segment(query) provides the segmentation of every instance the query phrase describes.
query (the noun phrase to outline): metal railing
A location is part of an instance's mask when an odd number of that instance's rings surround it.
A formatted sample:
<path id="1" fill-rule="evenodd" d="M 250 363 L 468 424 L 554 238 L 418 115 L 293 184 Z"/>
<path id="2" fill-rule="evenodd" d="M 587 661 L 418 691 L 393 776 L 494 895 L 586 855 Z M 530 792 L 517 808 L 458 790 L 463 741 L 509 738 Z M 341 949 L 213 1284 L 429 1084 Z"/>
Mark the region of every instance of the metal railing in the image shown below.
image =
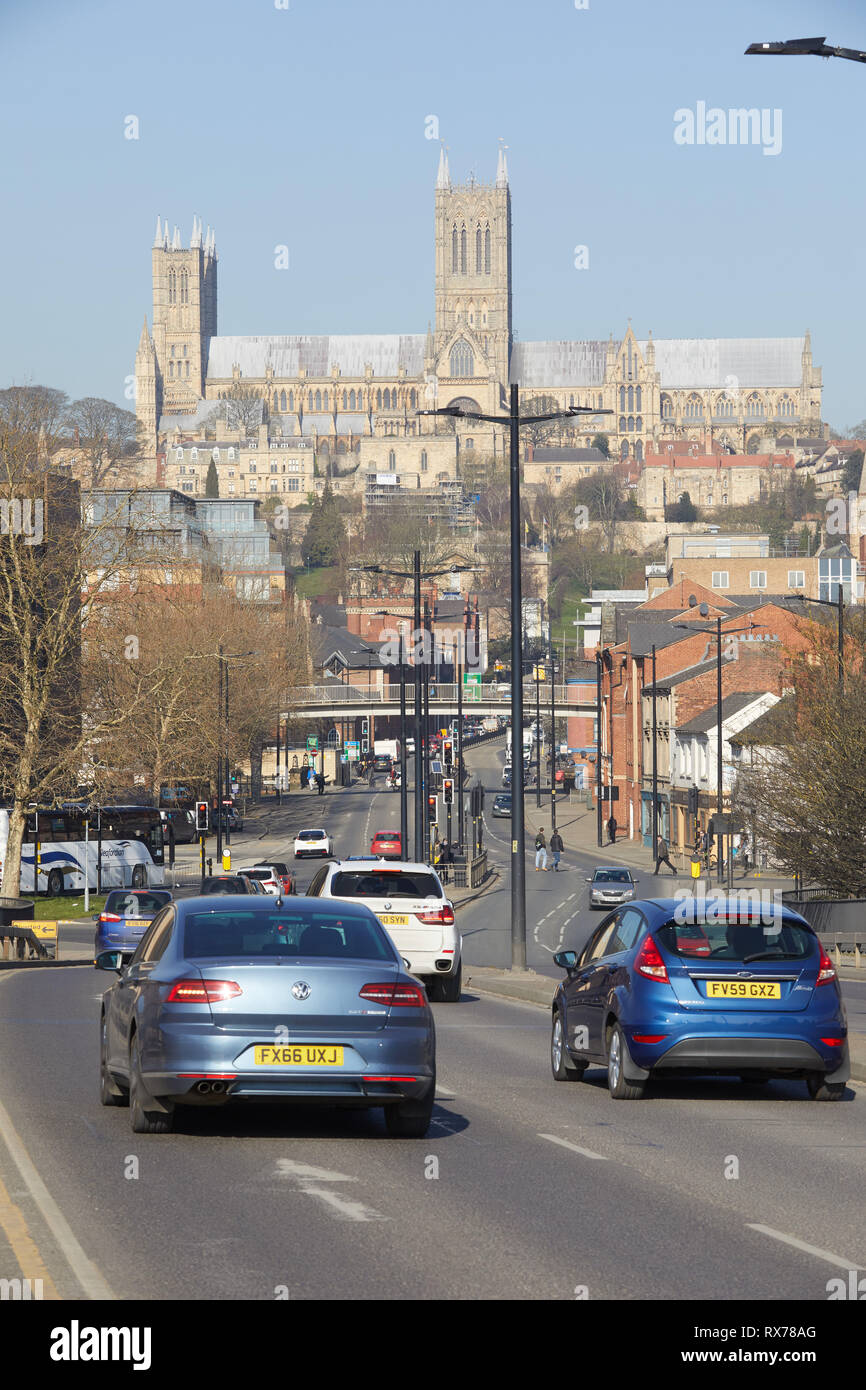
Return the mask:
<path id="1" fill-rule="evenodd" d="M 453 887 L 474 888 L 481 886 L 487 876 L 487 852 L 485 849 L 479 856 L 470 859 L 446 864 L 440 863 L 436 865 L 436 870 L 443 884 Z"/>
<path id="2" fill-rule="evenodd" d="M 294 687 L 286 692 L 287 702 L 291 708 L 355 704 L 399 706 L 400 694 L 399 684 L 391 684 L 385 687 L 368 686 L 362 685 Z M 510 709 L 511 693 L 490 683 L 473 688 L 464 686 L 463 693 L 464 714 L 471 717 L 473 706 L 480 703 L 498 705 L 506 712 Z M 580 698 L 575 685 L 556 685 L 555 702 L 558 710 L 582 706 L 594 712 L 596 703 L 594 688 L 591 697 Z M 429 682 L 430 704 L 453 706 L 457 705 L 458 687 L 453 683 Z M 536 693 L 535 683 L 524 683 L 524 703 L 528 714 L 534 708 Z M 539 703 L 543 716 L 549 709 L 551 688 L 541 682 L 539 686 Z M 414 707 L 414 683 L 407 683 L 406 690 L 407 705 Z M 475 691 L 481 692 L 476 698 Z"/>

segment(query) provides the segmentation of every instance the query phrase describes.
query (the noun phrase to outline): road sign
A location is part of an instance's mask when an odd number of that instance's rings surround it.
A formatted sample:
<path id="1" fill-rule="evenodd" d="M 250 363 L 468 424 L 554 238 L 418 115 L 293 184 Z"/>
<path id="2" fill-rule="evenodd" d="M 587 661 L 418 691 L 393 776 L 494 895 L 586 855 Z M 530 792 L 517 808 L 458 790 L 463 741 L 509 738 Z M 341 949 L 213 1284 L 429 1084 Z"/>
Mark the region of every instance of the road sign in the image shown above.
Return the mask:
<path id="1" fill-rule="evenodd" d="M 480 702 L 481 698 L 481 673 L 464 673 L 463 679 L 464 691 L 464 698 L 469 702 Z"/>
<path id="2" fill-rule="evenodd" d="M 317 752 L 319 747 L 319 740 L 317 736 L 308 736 L 306 742 L 306 748 L 308 752 Z"/>
<path id="3" fill-rule="evenodd" d="M 358 759 L 360 752 L 360 744 L 358 740 L 347 741 L 345 746 L 348 759 L 353 761 Z"/>

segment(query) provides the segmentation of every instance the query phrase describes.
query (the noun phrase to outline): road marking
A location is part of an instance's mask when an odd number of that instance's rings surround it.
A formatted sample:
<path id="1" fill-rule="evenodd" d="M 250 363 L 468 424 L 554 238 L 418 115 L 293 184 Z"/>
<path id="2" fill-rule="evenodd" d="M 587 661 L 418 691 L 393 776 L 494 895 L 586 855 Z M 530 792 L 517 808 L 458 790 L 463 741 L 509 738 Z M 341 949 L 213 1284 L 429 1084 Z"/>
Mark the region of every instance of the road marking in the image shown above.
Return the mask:
<path id="1" fill-rule="evenodd" d="M 335 1182 L 358 1182 L 357 1178 L 288 1159 L 277 1159 L 277 1166 L 278 1175 L 300 1181 Z"/>
<path id="2" fill-rule="evenodd" d="M 38 1208 L 87 1298 L 99 1300 L 114 1300 L 116 1296 L 94 1263 L 88 1258 L 33 1163 L 4 1106 L 0 1102 L 0 1133 L 8 1151 L 28 1191 Z"/>
<path id="3" fill-rule="evenodd" d="M 0 1227 L 5 1233 L 19 1266 L 23 1278 L 32 1281 L 39 1280 L 42 1287 L 42 1298 L 49 1300 L 60 1300 L 60 1295 L 45 1265 L 19 1208 L 14 1205 L 4 1184 L 0 1181 Z"/>
<path id="4" fill-rule="evenodd" d="M 326 1189 L 304 1184 L 300 1189 L 304 1194 L 316 1197 L 332 1210 L 338 1219 L 360 1222 L 377 1221 L 386 1221 L 390 1218 L 360 1202 L 348 1200 L 337 1194 Z"/>
<path id="5" fill-rule="evenodd" d="M 575 1144 L 569 1140 L 553 1135 L 540 1133 L 539 1137 L 561 1146 L 592 1160 L 608 1161 L 607 1156 L 598 1153 Z"/>
<path id="6" fill-rule="evenodd" d="M 758 1223 L 746 1223 L 748 1228 L 811 1255 L 839 1268 L 847 1270 L 857 1270 L 864 1267 L 856 1262 L 838 1256 L 830 1252 L 814 1246 L 795 1237 Z"/>

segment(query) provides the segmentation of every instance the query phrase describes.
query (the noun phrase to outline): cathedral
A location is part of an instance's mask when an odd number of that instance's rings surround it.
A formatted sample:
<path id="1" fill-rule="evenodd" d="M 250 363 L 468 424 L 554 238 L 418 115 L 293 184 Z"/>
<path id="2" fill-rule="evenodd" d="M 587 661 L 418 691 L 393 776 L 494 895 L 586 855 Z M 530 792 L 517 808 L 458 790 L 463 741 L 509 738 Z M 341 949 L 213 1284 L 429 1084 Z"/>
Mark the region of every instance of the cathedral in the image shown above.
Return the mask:
<path id="1" fill-rule="evenodd" d="M 622 339 L 515 342 L 512 331 L 511 197 L 504 149 L 500 149 L 495 181 L 452 183 L 446 151 L 441 151 L 435 194 L 434 320 L 425 334 L 221 336 L 217 320 L 217 256 L 214 233 L 195 219 L 188 249 L 182 246 L 179 231 L 158 219 L 152 254 L 153 300 L 152 330 L 145 320 L 135 361 L 136 411 L 159 482 L 202 495 L 210 460 L 216 463 L 222 497 L 312 492 L 329 476 L 336 490 L 404 491 L 458 481 L 476 459 L 507 456 L 507 441 L 500 427 L 417 415 L 418 410 L 455 404 L 493 414 L 504 408 L 510 381 L 521 385 L 523 413 L 544 397 L 543 408 L 585 406 L 612 413 L 582 418 L 565 426 L 567 443 L 585 448 L 599 431 L 608 435 L 611 456 L 641 462 L 670 439 L 716 440 L 734 452 L 753 452 L 770 433 L 820 434 L 822 370 L 813 366 L 809 333 L 797 338 L 717 339 L 637 339 L 629 323 Z"/>

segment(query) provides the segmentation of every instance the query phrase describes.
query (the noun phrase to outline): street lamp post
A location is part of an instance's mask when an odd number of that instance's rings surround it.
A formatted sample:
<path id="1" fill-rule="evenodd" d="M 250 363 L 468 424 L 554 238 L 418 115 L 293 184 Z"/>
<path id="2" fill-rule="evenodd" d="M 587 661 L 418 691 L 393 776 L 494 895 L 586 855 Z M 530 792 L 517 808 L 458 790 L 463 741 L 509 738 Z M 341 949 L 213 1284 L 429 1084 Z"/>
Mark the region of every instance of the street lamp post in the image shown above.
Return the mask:
<path id="1" fill-rule="evenodd" d="M 552 832 L 556 830 L 556 764 L 557 756 L 556 723 L 555 689 L 556 677 L 556 662 L 555 649 L 551 647 L 552 658 L 551 663 L 550 703 L 551 709 L 551 746 L 550 750 L 551 790 L 551 828 Z"/>
<path id="2" fill-rule="evenodd" d="M 525 831 L 524 800 L 525 784 L 522 754 L 523 679 L 522 660 L 522 602 L 519 431 L 522 423 L 539 423 L 585 415 L 614 414 L 612 410 L 598 410 L 587 407 L 570 407 L 566 410 L 520 418 L 519 386 L 512 382 L 510 389 L 509 415 L 466 411 L 455 405 L 420 411 L 416 414 L 484 421 L 507 426 L 509 431 L 510 529 L 510 584 L 512 629 L 511 638 L 511 707 L 512 741 L 521 743 L 521 756 L 513 758 L 512 785 L 511 896 L 512 938 L 511 969 L 526 969 L 526 936 Z"/>
<path id="3" fill-rule="evenodd" d="M 399 637 L 400 691 L 400 810 L 401 832 L 401 856 L 404 861 L 408 859 L 408 816 L 407 783 L 406 726 L 406 705 L 405 660 L 403 627 L 401 622 Z"/>
<path id="4" fill-rule="evenodd" d="M 658 853 L 658 790 L 657 767 L 657 702 L 656 679 L 656 647 L 653 643 L 652 648 L 652 814 L 651 818 L 652 832 L 652 852 L 655 857 Z"/>
<path id="5" fill-rule="evenodd" d="M 541 763 L 540 712 L 540 694 L 539 667 L 536 663 L 534 670 L 536 703 L 536 808 L 541 809 Z"/>
<path id="6" fill-rule="evenodd" d="M 597 811 L 597 843 L 600 849 L 603 844 L 602 774 L 601 761 L 602 729 L 602 658 L 601 651 L 597 649 L 596 654 L 596 789 Z"/>

